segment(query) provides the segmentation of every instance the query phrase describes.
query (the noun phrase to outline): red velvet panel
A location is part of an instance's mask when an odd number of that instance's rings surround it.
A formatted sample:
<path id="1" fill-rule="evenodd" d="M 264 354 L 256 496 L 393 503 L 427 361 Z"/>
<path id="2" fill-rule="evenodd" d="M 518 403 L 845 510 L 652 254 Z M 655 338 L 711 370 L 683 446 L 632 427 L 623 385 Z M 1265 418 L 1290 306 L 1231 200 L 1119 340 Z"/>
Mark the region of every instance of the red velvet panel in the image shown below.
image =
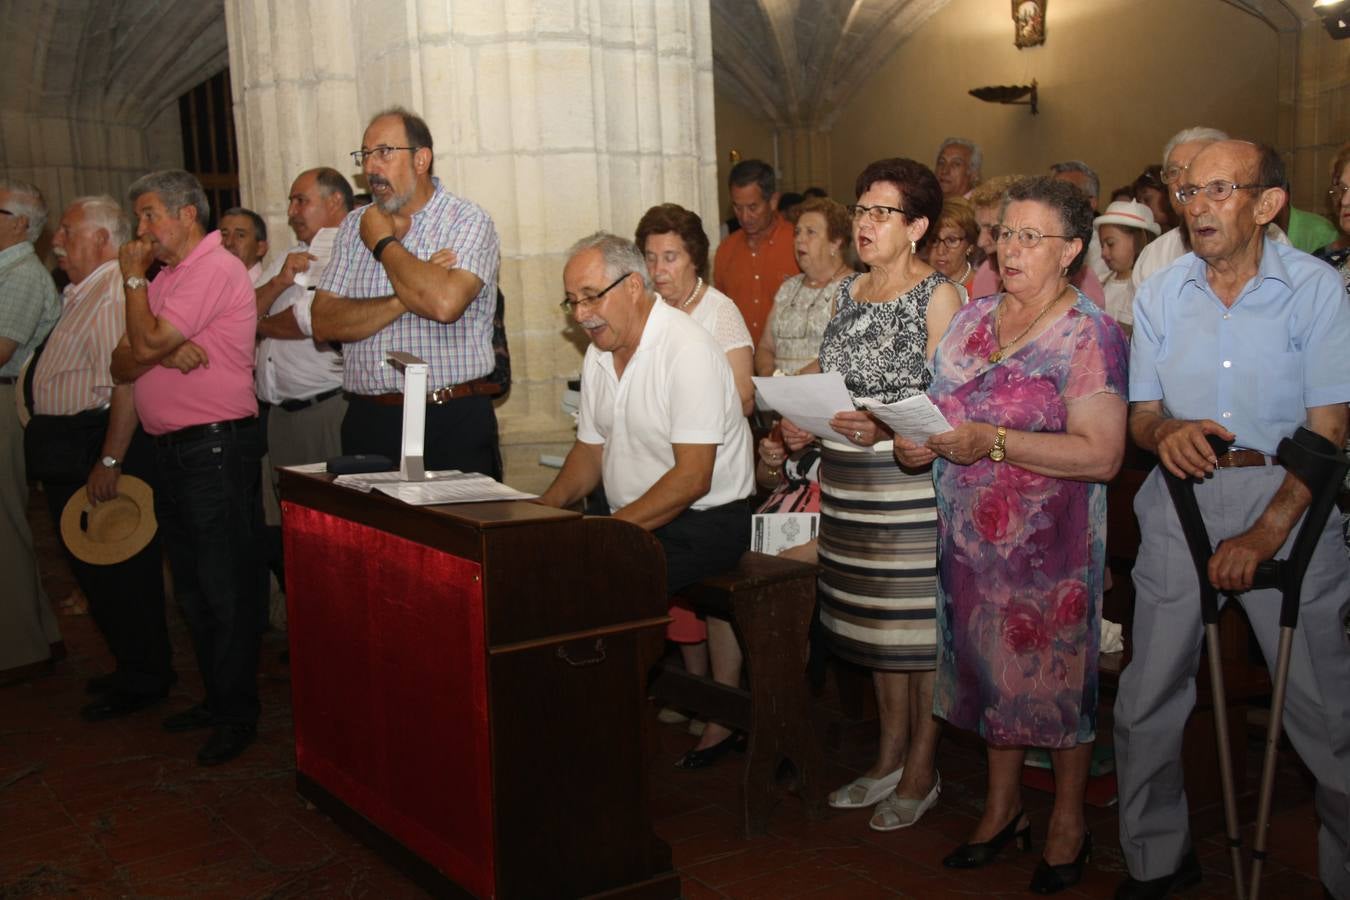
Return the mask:
<path id="1" fill-rule="evenodd" d="M 290 503 L 283 503 L 290 651 L 297 768 L 479 898 L 495 895 L 494 853 L 482 590 L 479 564 L 353 522 Z"/>

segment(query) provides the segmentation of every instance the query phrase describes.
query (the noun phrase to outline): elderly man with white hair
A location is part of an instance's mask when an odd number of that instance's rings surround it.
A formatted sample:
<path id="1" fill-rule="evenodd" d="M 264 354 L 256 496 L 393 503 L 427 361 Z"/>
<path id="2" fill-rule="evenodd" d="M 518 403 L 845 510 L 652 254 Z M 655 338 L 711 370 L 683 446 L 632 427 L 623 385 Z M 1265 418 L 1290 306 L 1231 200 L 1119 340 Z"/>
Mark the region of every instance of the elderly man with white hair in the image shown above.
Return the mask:
<path id="1" fill-rule="evenodd" d="M 1192 160 L 1209 144 L 1229 140 L 1228 134 L 1216 128 L 1195 126 L 1181 130 L 1169 140 L 1163 150 L 1162 179 L 1167 189 L 1167 199 L 1180 224 L 1147 245 L 1136 260 L 1131 276 L 1131 281 L 1136 292 L 1147 278 L 1179 259 L 1191 250 L 1191 240 L 1182 206 L 1175 195 L 1175 190 L 1187 171 Z M 1272 221 L 1266 227 L 1266 233 L 1275 243 L 1289 246 L 1289 241 L 1284 231 Z"/>
<path id="2" fill-rule="evenodd" d="M 981 181 L 982 155 L 980 147 L 968 138 L 948 137 L 940 145 L 935 162 L 934 170 L 945 198 L 954 197 L 968 197 L 973 188 Z"/>
<path id="3" fill-rule="evenodd" d="M 26 433 L 29 476 L 41 480 L 53 521 L 58 523 L 68 500 L 83 489 L 94 504 L 116 498 L 122 473 L 153 482 L 152 447 L 138 420 L 132 384 L 115 385 L 110 370 L 110 359 L 125 330 L 125 296 L 117 251 L 130 237 L 130 226 L 117 201 L 106 195 L 75 199 L 63 214 L 53 238 L 53 252 L 69 279 L 60 317 L 34 367 L 32 383 L 33 416 Z M 113 672 L 90 679 L 86 689 L 97 696 L 80 711 L 87 722 L 126 716 L 165 698 L 173 678 L 170 644 L 166 625 L 160 542 L 157 537 L 132 557 L 109 565 L 93 565 L 70 556 L 72 570 L 116 664 Z"/>
<path id="4" fill-rule="evenodd" d="M 47 208 L 40 191 L 33 184 L 0 178 L 0 520 L 0 569 L 7 582 L 0 595 L 0 683 L 15 681 L 33 674 L 52 657 L 52 645 L 60 642 L 60 634 L 38 574 L 31 533 L 26 518 L 28 491 L 21 430 L 14 397 L 21 368 L 51 330 L 60 311 L 54 282 L 34 251 L 34 243 L 40 236 L 47 220 Z"/>

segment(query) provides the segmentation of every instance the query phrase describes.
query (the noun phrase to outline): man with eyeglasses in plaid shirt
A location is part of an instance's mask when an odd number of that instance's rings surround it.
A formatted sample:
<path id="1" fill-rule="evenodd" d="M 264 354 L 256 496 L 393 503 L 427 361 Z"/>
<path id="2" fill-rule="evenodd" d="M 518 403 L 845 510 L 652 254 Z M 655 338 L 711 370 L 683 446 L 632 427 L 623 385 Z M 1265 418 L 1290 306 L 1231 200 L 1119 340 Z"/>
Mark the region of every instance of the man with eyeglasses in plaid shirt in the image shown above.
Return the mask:
<path id="1" fill-rule="evenodd" d="M 375 115 L 365 131 L 361 149 L 351 154 L 366 174 L 373 203 L 348 215 L 340 228 L 311 309 L 314 339 L 343 343 L 344 385 L 349 403 L 342 427 L 342 452 L 399 456 L 402 430 L 403 376 L 385 360 L 393 350 L 411 353 L 429 363 L 424 460 L 428 469 L 455 469 L 501 477 L 497 424 L 491 399 L 502 389 L 487 378 L 495 366 L 492 332 L 500 251 L 494 224 L 482 207 L 449 192 L 432 174 L 434 159 L 431 134 L 424 120 L 406 110 L 397 107 Z M 452 269 L 431 261 L 434 253 L 448 249 L 455 254 Z"/>

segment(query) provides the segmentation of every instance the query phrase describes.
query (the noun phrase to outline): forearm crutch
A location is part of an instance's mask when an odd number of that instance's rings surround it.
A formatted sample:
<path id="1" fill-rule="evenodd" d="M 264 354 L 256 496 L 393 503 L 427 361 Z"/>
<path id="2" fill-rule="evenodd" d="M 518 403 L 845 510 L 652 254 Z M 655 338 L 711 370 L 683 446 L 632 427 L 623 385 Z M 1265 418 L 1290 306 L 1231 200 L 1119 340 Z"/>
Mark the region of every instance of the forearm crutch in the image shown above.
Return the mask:
<path id="1" fill-rule="evenodd" d="M 1336 499 L 1333 487 L 1341 482 L 1350 466 L 1341 450 L 1329 441 L 1306 428 L 1299 428 L 1293 437 L 1283 439 L 1277 449 L 1281 463 L 1307 486 L 1312 498 L 1288 560 L 1271 560 L 1258 565 L 1253 589 L 1278 588 L 1282 593 L 1279 646 L 1275 668 L 1253 850 L 1250 900 L 1258 900 L 1275 772 L 1294 631 L 1297 625 L 1302 583 L 1322 531 Z M 1208 563 L 1212 550 L 1191 482 L 1163 470 L 1200 580 L 1202 609 L 1209 659 L 1227 832 L 1237 897 L 1243 900 L 1244 892 L 1235 796 L 1228 747 L 1227 714 L 1219 655 L 1217 593 L 1208 580 Z M 1210 442 L 1217 455 L 1226 452 L 1227 445 L 1211 435 Z"/>

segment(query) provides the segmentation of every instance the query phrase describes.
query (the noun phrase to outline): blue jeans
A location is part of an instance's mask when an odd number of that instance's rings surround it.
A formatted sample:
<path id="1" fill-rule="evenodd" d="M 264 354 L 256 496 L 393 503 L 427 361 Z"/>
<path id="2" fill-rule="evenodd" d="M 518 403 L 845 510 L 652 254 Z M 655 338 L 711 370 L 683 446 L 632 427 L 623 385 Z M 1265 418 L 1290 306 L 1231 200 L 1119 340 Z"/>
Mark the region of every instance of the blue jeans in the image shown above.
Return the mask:
<path id="1" fill-rule="evenodd" d="M 261 527 L 260 463 L 264 450 L 262 431 L 255 422 L 233 426 L 224 432 L 168 443 L 165 436 L 156 439 L 155 454 L 159 472 L 154 504 L 160 535 L 167 551 L 174 580 L 174 591 L 190 633 L 205 689 L 205 704 L 220 724 L 256 724 L 259 712 L 257 673 L 261 635 L 267 624 L 267 580 L 257 540 Z"/>

